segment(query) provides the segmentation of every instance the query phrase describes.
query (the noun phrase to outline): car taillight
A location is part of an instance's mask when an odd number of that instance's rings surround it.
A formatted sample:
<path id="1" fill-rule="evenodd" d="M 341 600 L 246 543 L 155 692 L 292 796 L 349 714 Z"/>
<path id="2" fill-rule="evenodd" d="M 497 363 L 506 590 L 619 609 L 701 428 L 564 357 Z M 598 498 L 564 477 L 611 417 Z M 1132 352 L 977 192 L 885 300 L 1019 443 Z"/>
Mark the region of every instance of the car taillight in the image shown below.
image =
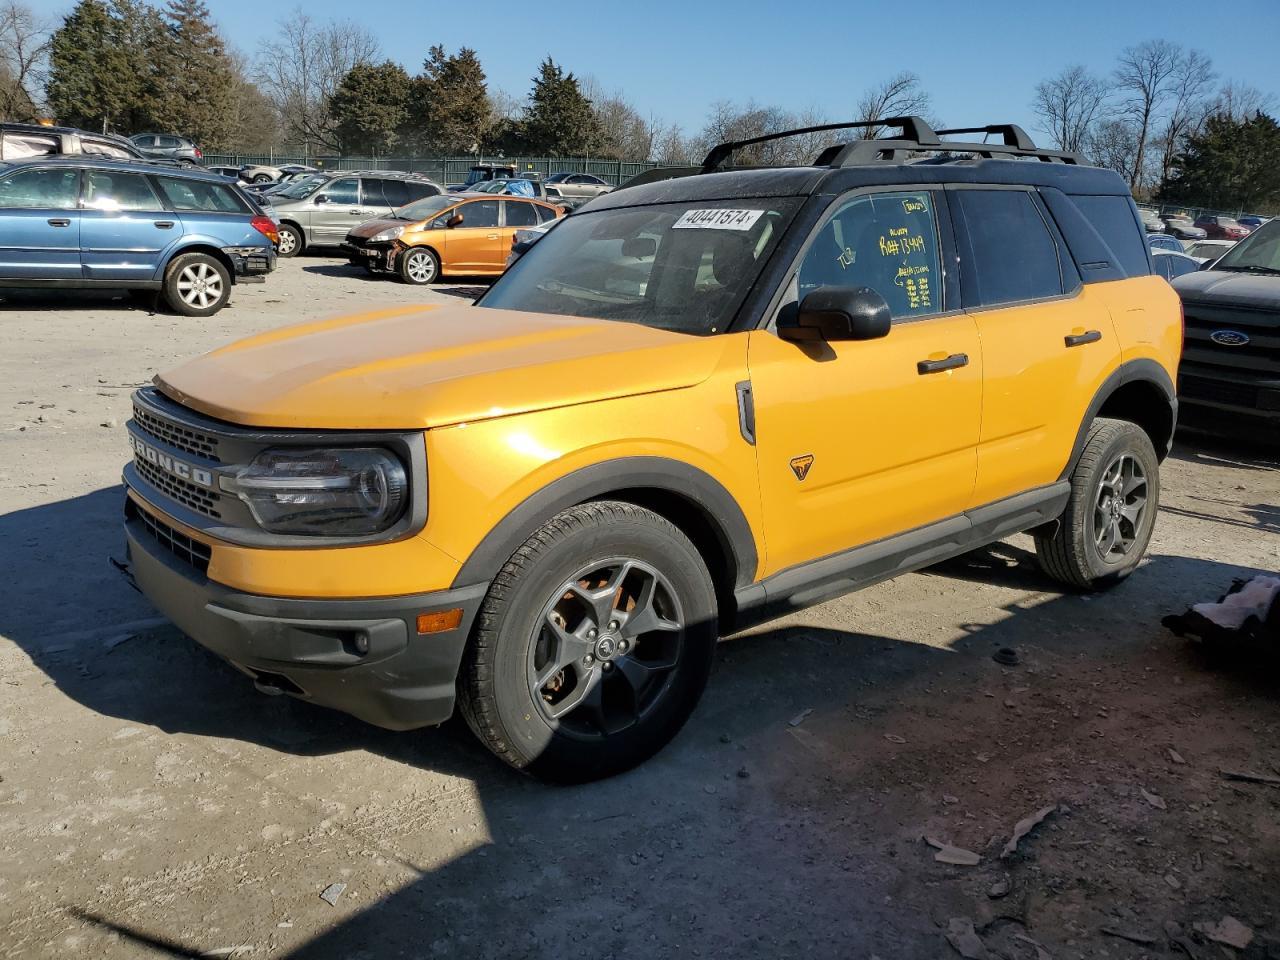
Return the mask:
<path id="1" fill-rule="evenodd" d="M 250 224 L 255 229 L 267 237 L 274 244 L 278 244 L 279 240 L 278 228 L 272 219 L 266 216 L 260 215 L 252 218 Z"/>
<path id="2" fill-rule="evenodd" d="M 203 159 L 203 154 L 201 149 L 197 146 L 193 146 L 194 152 L 196 159 Z"/>

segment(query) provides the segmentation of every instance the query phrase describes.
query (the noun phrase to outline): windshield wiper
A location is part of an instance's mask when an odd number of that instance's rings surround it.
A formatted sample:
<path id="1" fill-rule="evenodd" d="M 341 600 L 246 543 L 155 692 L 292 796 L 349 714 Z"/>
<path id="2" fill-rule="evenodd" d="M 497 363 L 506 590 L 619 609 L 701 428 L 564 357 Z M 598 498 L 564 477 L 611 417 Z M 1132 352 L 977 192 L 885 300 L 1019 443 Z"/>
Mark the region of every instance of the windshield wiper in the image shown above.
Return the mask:
<path id="1" fill-rule="evenodd" d="M 1280 269 L 1257 264 L 1237 265 L 1234 264 L 1218 266 L 1214 268 L 1228 271 L 1249 272 L 1259 273 L 1271 275 L 1280 275 Z"/>

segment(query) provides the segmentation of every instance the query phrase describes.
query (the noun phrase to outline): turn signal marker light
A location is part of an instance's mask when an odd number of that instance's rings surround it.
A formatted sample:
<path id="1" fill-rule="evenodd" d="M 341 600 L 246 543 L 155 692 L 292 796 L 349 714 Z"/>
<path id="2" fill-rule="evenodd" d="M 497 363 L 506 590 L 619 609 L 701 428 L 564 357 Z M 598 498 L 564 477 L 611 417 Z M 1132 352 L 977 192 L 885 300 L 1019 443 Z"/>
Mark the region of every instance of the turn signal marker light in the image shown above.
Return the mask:
<path id="1" fill-rule="evenodd" d="M 422 635 L 443 632 L 455 629 L 460 625 L 463 613 L 462 608 L 455 608 L 450 610 L 419 614 L 416 621 L 418 634 Z"/>

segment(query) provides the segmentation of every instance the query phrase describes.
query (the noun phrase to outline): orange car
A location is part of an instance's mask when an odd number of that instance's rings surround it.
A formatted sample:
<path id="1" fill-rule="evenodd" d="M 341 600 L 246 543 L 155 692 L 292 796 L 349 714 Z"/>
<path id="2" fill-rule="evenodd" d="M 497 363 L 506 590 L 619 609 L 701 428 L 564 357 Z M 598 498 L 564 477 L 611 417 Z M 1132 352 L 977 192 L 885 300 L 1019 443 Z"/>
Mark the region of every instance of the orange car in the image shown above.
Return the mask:
<path id="1" fill-rule="evenodd" d="M 392 217 L 364 221 L 349 232 L 343 245 L 353 265 L 360 265 L 373 274 L 397 274 L 405 283 L 430 284 L 442 276 L 498 276 L 504 271 L 515 231 L 549 221 L 565 214 L 563 209 L 534 199 L 470 193 L 428 197 L 397 209 Z"/>

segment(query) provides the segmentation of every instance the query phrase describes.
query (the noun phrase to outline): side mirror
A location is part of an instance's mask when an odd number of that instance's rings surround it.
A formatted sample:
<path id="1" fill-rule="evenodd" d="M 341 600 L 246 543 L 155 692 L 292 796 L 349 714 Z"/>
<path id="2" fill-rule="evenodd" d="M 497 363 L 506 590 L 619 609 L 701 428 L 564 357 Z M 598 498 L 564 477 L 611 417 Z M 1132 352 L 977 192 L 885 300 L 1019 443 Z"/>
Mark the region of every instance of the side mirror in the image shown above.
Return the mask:
<path id="1" fill-rule="evenodd" d="M 637 259 L 644 259 L 656 255 L 657 243 L 656 238 L 639 236 L 637 237 L 630 237 L 624 240 L 621 251 L 622 256 Z"/>
<path id="2" fill-rule="evenodd" d="M 460 213 L 456 213 L 447 219 L 445 224 L 447 228 L 455 228 L 462 225 L 464 221 L 464 216 Z"/>
<path id="3" fill-rule="evenodd" d="M 891 325 L 891 314 L 887 303 L 879 293 L 867 287 L 820 287 L 806 295 L 795 309 L 778 316 L 777 333 L 782 339 L 796 341 L 806 340 L 851 341 L 877 339 L 888 335 Z"/>
<path id="4" fill-rule="evenodd" d="M 327 195 L 322 193 L 316 196 L 313 202 L 318 205 L 328 203 L 329 199 Z"/>

